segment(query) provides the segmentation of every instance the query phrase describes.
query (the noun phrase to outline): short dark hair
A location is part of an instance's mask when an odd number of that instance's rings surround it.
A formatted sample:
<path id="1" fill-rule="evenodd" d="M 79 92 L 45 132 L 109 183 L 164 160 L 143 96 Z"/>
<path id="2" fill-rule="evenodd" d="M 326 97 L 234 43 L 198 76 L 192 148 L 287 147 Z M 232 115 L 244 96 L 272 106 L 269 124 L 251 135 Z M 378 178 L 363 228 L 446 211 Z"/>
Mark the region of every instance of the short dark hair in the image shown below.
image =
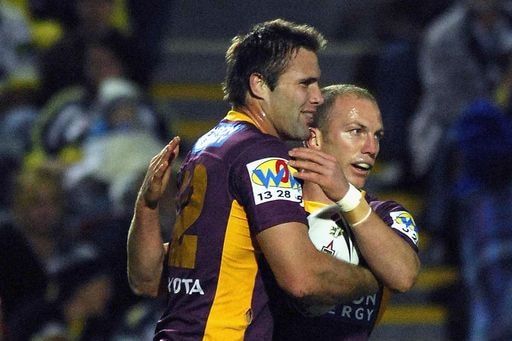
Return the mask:
<path id="1" fill-rule="evenodd" d="M 375 98 L 367 89 L 351 84 L 337 84 L 323 87 L 321 90 L 324 100 L 323 104 L 319 106 L 313 120 L 312 126 L 318 128 L 323 132 L 327 131 L 329 124 L 331 109 L 337 98 L 349 95 L 353 95 L 359 98 L 366 99 L 374 103 L 378 103 Z"/>
<path id="2" fill-rule="evenodd" d="M 312 27 L 307 25 L 301 25 L 281 19 L 277 19 L 256 24 L 248 34 L 235 36 L 226 53 L 227 73 L 223 84 L 224 98 L 234 106 L 240 106 L 245 104 L 245 95 L 249 88 L 249 76 L 254 73 L 259 73 L 271 90 L 275 88 L 278 78 L 285 70 L 292 56 L 300 47 L 315 52 L 325 47 L 326 41 L 322 34 Z"/>

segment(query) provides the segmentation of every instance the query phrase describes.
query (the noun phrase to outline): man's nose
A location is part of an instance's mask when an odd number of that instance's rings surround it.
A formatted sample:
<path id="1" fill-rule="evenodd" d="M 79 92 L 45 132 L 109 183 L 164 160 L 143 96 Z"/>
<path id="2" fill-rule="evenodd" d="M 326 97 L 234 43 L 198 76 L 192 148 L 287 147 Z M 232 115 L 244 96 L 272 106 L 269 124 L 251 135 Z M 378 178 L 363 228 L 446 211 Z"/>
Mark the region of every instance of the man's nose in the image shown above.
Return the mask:
<path id="1" fill-rule="evenodd" d="M 310 102 L 314 104 L 319 105 L 323 104 L 324 100 L 319 86 L 318 83 L 315 83 L 312 87 L 311 93 Z"/>
<path id="2" fill-rule="evenodd" d="M 374 135 L 370 134 L 369 133 L 366 139 L 365 138 L 365 143 L 363 147 L 363 153 L 371 154 L 374 158 L 378 154 L 380 146 L 379 141 Z"/>

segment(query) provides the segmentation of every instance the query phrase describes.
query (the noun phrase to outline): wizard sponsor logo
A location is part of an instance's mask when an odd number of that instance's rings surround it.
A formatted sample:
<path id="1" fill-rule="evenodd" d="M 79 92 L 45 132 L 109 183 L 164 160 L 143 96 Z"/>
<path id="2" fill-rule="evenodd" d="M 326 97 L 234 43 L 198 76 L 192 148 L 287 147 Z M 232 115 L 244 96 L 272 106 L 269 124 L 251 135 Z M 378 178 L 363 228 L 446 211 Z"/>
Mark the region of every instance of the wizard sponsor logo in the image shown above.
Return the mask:
<path id="1" fill-rule="evenodd" d="M 256 205 L 267 202 L 277 200 L 284 200 L 296 202 L 302 202 L 302 189 L 300 183 L 291 174 L 297 171 L 288 165 L 285 159 L 279 158 L 264 158 L 247 164 L 247 168 L 251 182 L 254 198 Z"/>
<path id="2" fill-rule="evenodd" d="M 389 212 L 393 222 L 391 227 L 398 230 L 406 235 L 417 245 L 418 241 L 418 233 L 416 225 L 414 220 L 410 213 L 406 211 L 398 211 L 394 212 Z"/>

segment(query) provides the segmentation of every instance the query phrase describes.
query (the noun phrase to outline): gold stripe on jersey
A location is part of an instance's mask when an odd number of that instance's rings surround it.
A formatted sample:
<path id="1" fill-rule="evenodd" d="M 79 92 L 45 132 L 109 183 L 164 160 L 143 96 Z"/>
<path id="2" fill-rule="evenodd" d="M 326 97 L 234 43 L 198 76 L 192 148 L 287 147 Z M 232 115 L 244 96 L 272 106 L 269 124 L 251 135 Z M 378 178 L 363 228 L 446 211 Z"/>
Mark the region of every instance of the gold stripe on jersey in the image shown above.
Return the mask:
<path id="1" fill-rule="evenodd" d="M 251 124 L 256 126 L 255 122 L 250 117 L 245 114 L 236 111 L 230 110 L 224 118 L 230 121 L 241 121 L 251 123 Z"/>
<path id="2" fill-rule="evenodd" d="M 184 177 L 183 184 L 179 190 L 181 192 L 186 191 L 190 186 L 194 188 L 188 203 L 177 217 L 169 252 L 169 264 L 176 267 L 194 269 L 195 265 L 197 250 L 198 239 L 197 235 L 185 234 L 187 230 L 199 217 L 204 204 L 207 182 L 207 172 L 204 165 L 198 164 L 194 169 L 192 175 L 188 170 Z"/>
<path id="3" fill-rule="evenodd" d="M 183 235 L 179 240 L 173 239 L 169 253 L 170 265 L 183 268 L 194 269 L 197 250 L 197 244 L 198 240 L 197 235 Z"/>
<path id="4" fill-rule="evenodd" d="M 204 341 L 214 334 L 218 340 L 242 340 L 247 326 L 251 323 L 252 313 L 251 308 L 252 298 L 258 266 L 255 256 L 255 251 L 250 232 L 246 214 L 243 207 L 237 201 L 233 201 L 225 235 L 217 289 L 206 326 Z M 232 326 L 228 330 L 227 326 Z"/>
<path id="5" fill-rule="evenodd" d="M 324 207 L 328 206 L 328 204 L 322 203 L 321 202 L 309 201 L 305 200 L 304 203 L 305 210 L 309 213 L 312 213 Z"/>

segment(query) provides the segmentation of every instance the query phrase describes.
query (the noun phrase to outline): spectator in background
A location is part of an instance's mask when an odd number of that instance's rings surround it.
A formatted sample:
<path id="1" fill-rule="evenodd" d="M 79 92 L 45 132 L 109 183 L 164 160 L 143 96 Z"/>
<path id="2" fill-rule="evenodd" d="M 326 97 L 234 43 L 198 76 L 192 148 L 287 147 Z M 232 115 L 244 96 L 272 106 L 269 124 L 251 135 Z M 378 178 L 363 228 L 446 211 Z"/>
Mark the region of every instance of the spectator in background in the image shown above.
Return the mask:
<path id="1" fill-rule="evenodd" d="M 452 314 L 467 317 L 467 321 L 459 321 L 462 325 L 451 331 L 450 340 L 486 341 L 495 340 L 508 340 L 512 335 L 512 320 L 509 312 L 512 301 L 512 277 L 510 266 L 512 259 L 512 231 L 511 227 L 512 215 L 510 209 L 512 201 L 512 118 L 488 99 L 474 101 L 462 111 L 449 128 L 445 145 L 445 151 L 438 160 L 443 174 L 439 181 L 444 193 L 436 198 L 442 202 L 436 213 L 446 229 L 450 227 L 448 234 L 455 236 L 458 247 L 456 257 L 460 265 L 463 288 L 449 299 L 453 302 L 467 302 L 467 307 L 460 305 L 454 308 Z"/>
<path id="2" fill-rule="evenodd" d="M 24 163 L 29 166 L 41 159 L 57 159 L 65 164 L 63 179 L 69 206 L 70 227 L 79 235 L 79 239 L 89 241 L 108 254 L 114 270 L 114 289 L 113 298 L 117 312 L 122 315 L 122 310 L 134 302 L 134 294 L 129 290 L 126 280 L 126 231 L 132 212 L 133 199 L 129 197 L 138 187 L 141 176 L 145 173 L 150 156 L 155 150 L 155 145 L 159 151 L 166 129 L 165 123 L 147 98 L 143 89 L 126 76 L 125 54 L 123 49 L 118 49 L 115 41 L 106 38 L 88 42 L 86 48 L 85 70 L 87 78 L 87 83 L 75 83 L 56 94 L 44 108 L 33 129 L 33 148 Z M 130 213 L 125 212 L 128 204 Z"/>
<path id="3" fill-rule="evenodd" d="M 430 25 L 426 31 L 419 57 L 419 63 L 423 92 L 418 109 L 412 118 L 409 133 L 409 142 L 412 158 L 412 168 L 415 178 L 425 187 L 426 203 L 425 208 L 420 217 L 424 230 L 430 232 L 433 239 L 431 254 L 434 262 L 454 262 L 457 258 L 457 240 L 442 220 L 443 201 L 439 199 L 444 196 L 441 180 L 443 173 L 442 164 L 439 160 L 445 158 L 447 152 L 445 142 L 448 128 L 471 102 L 479 98 L 486 98 L 493 101 L 503 78 L 511 66 L 509 62 L 512 52 L 512 23 L 506 0 L 459 0 Z"/>
<path id="4" fill-rule="evenodd" d="M 36 167 L 23 169 L 16 181 L 13 204 L 10 218 L 3 221 L 0 227 L 0 293 L 4 317 L 8 320 L 17 306 L 21 305 L 24 301 L 45 295 L 48 271 L 54 266 L 59 255 L 64 251 L 71 241 L 63 236 L 71 232 L 65 222 L 64 192 L 62 186 L 62 177 L 60 167 L 52 162 L 46 162 Z"/>
<path id="5" fill-rule="evenodd" d="M 0 90 L 3 92 L 4 88 L 15 83 L 27 81 L 34 82 L 36 75 L 36 56 L 32 44 L 32 39 L 29 24 L 20 9 L 7 3 L 3 3 L 0 7 Z"/>
<path id="6" fill-rule="evenodd" d="M 110 272 L 104 255 L 100 254 L 93 246 L 84 244 L 76 246 L 62 257 L 55 268 L 49 273 L 52 285 L 48 296 L 34 299 L 29 303 L 20 308 L 17 313 L 10 321 L 10 329 L 9 340 L 15 341 L 38 340 L 49 341 L 53 340 L 74 341 L 101 341 L 108 340 L 117 321 L 110 316 L 111 302 L 113 290 L 113 284 Z"/>
<path id="7" fill-rule="evenodd" d="M 16 184 L 11 215 L 3 221 L 0 227 L 0 297 L 2 305 L 2 312 L 7 322 L 6 332 L 18 332 L 30 329 L 25 320 L 30 321 L 25 314 L 25 307 L 31 311 L 31 306 L 43 308 L 60 306 L 59 302 L 45 300 L 52 291 L 55 273 L 60 273 L 61 263 L 77 245 L 87 242 L 101 253 L 102 263 L 95 261 L 94 267 L 103 273 L 108 273 L 109 281 L 109 313 L 116 322 L 125 315 L 125 310 L 137 301 L 135 296 L 131 293 L 126 280 L 126 268 L 125 239 L 127 222 L 112 214 L 112 208 L 103 192 L 94 192 L 94 196 L 86 189 L 77 188 L 65 192 L 63 185 L 65 168 L 53 159 L 45 159 L 38 165 L 25 165 Z M 76 290 L 71 284 L 83 281 L 93 285 L 92 291 L 97 292 L 98 286 L 88 282 L 90 274 L 74 275 L 74 271 L 67 271 L 57 277 L 61 283 L 66 283 L 69 292 Z M 95 207 L 102 212 L 93 212 L 87 217 L 84 212 L 88 207 L 83 207 L 84 198 L 79 199 L 83 194 L 90 199 L 96 199 Z M 84 303 L 83 297 L 78 300 L 72 300 L 77 307 Z M 86 300 L 85 310 L 91 309 L 90 302 Z M 77 292 L 86 291 L 86 287 L 81 287 Z M 52 327 L 44 332 L 55 332 Z M 86 337 L 82 340 L 94 340 Z M 27 340 L 24 335 L 21 340 Z"/>
<path id="8" fill-rule="evenodd" d="M 131 218 L 133 199 L 129 197 L 138 187 L 151 155 L 159 149 L 166 130 L 164 121 L 147 99 L 143 90 L 126 76 L 123 51 L 116 50 L 108 39 L 88 43 L 85 63 L 88 84 L 79 83 L 58 93 L 44 109 L 34 129 L 34 148 L 26 160 L 26 164 L 37 163 L 40 158 L 58 159 L 65 164 L 63 179 L 66 191 L 72 228 L 77 231 L 81 239 L 86 239 L 108 253 L 115 270 L 115 285 L 114 300 L 119 310 L 132 303 L 133 295 L 127 285 L 125 272 L 126 256 L 125 250 L 127 221 Z"/>
<path id="9" fill-rule="evenodd" d="M 423 91 L 417 110 L 410 123 L 408 140 L 412 158 L 412 169 L 414 177 L 425 189 L 425 205 L 419 220 L 424 229 L 431 237 L 427 262 L 447 264 L 462 270 L 464 261 L 460 257 L 462 247 L 460 233 L 453 230 L 458 225 L 456 211 L 453 205 L 452 191 L 448 190 L 454 180 L 454 166 L 461 160 L 454 158 L 453 144 L 448 135 L 451 125 L 458 120 L 469 105 L 478 99 L 485 99 L 493 103 L 511 66 L 509 61 L 512 54 L 512 23 L 507 0 L 458 0 L 427 27 L 419 52 L 419 68 Z M 465 312 L 466 298 L 462 287 L 463 283 L 456 283 L 434 295 L 446 296 L 450 299 L 442 301 L 450 311 L 447 325 L 449 340 L 460 340 L 467 332 Z"/>
<path id="10" fill-rule="evenodd" d="M 162 58 L 163 39 L 169 26 L 169 14 L 175 1 L 169 0 L 152 0 L 148 1 L 134 0 L 110 1 L 113 7 L 111 15 L 108 19 L 109 25 L 128 35 L 136 45 L 138 49 L 137 54 L 145 58 L 137 60 L 137 65 L 142 76 L 143 86 L 148 85 L 154 68 Z M 31 13 L 36 18 L 44 20 L 51 20 L 59 22 L 63 29 L 70 32 L 76 30 L 80 23 L 79 13 L 75 9 L 80 0 L 70 0 L 65 2 L 58 0 L 29 0 Z M 94 6 L 102 6 L 100 1 Z"/>
<path id="11" fill-rule="evenodd" d="M 89 107 L 88 122 L 84 122 L 87 118 L 81 118 L 84 123 L 83 132 L 79 142 L 82 156 L 80 161 L 70 166 L 66 177 L 68 186 L 72 186 L 84 178 L 91 176 L 110 185 L 109 192 L 112 200 L 120 199 L 122 195 L 123 185 L 127 181 L 132 181 L 145 171 L 148 158 L 145 153 L 154 153 L 159 150 L 164 134 L 159 129 L 163 129 L 163 123 L 159 121 L 153 110 L 143 99 L 141 91 L 131 83 L 125 80 L 113 78 L 102 81 L 96 102 Z M 129 159 L 125 156 L 130 153 Z"/>
<path id="12" fill-rule="evenodd" d="M 53 307 L 61 303 L 46 300 L 53 287 L 54 273 L 59 273 L 63 262 L 78 245 L 87 242 L 101 254 L 102 261 L 93 263 L 103 273 L 108 273 L 109 281 L 109 300 L 112 304 L 108 312 L 116 322 L 125 315 L 125 310 L 137 301 L 135 296 L 131 293 L 126 280 L 126 228 L 129 218 L 115 216 L 112 212 L 112 208 L 103 192 L 94 192 L 95 196 L 88 192 L 89 188 L 75 188 L 70 191 L 64 191 L 63 184 L 65 168 L 55 160 L 48 159 L 32 167 L 22 168 L 15 189 L 11 216 L 0 224 L 0 297 L 2 305 L 2 312 L 7 322 L 7 332 L 17 332 L 31 329 L 22 323 L 29 318 L 25 314 L 25 308 L 30 310 L 33 304 L 39 307 Z M 89 274 L 76 276 L 73 271 L 66 271 L 57 278 L 71 290 L 71 284 L 89 280 Z M 95 198 L 94 206 L 99 211 L 88 211 L 91 216 L 86 216 L 85 211 L 90 207 L 83 207 L 84 200 L 83 195 L 91 200 Z M 91 309 L 90 302 L 86 300 L 87 304 L 84 309 Z M 74 303 L 84 302 L 82 298 Z M 19 322 L 26 327 L 21 329 Z M 83 286 L 80 291 L 87 290 Z M 20 340 L 28 340 L 23 336 Z M 93 299 L 94 295 L 88 298 Z"/>
<path id="13" fill-rule="evenodd" d="M 137 110 L 132 114 L 136 120 L 129 124 L 138 125 L 138 129 L 145 129 L 158 138 L 164 138 L 166 129 L 165 123 L 159 114 L 153 108 L 145 95 L 143 90 L 127 76 L 126 71 L 128 67 L 126 63 L 126 56 L 123 49 L 118 49 L 114 41 L 108 39 L 89 42 L 86 48 L 85 71 L 87 78 L 86 82 L 78 82 L 56 94 L 44 108 L 34 128 L 34 152 L 70 158 L 72 159 L 67 161 L 77 161 L 80 157 L 80 148 L 89 135 L 107 131 L 115 126 L 107 123 L 101 113 L 107 106 L 113 104 L 108 102 L 120 97 L 132 97 L 132 101 L 136 102 Z"/>
<path id="14" fill-rule="evenodd" d="M 2 2 L 0 9 L 0 170 L 2 175 L 0 185 L 4 194 L 1 200 L 0 209 L 5 210 L 10 204 L 10 199 L 14 174 L 30 144 L 30 129 L 38 114 L 37 101 L 37 78 L 36 53 L 33 48 L 29 24 L 20 9 L 7 3 Z"/>
<path id="15" fill-rule="evenodd" d="M 418 178 L 424 177 L 432 168 L 439 149 L 439 143 L 445 136 L 448 127 L 469 103 L 478 98 L 492 97 L 505 70 L 510 67 L 509 62 L 512 50 L 512 24 L 509 7 L 506 0 L 459 0 L 428 26 L 419 53 L 419 63 L 423 94 L 420 100 L 419 107 L 412 120 L 409 133 L 409 141 L 413 159 L 412 165 L 414 173 Z"/>
<path id="16" fill-rule="evenodd" d="M 77 218 L 77 224 L 83 224 L 85 219 L 88 225 L 99 218 L 112 217 L 113 205 L 119 206 L 128 184 L 138 178 L 138 170 L 145 171 L 149 156 L 134 151 L 142 151 L 153 153 L 165 138 L 167 128 L 163 118 L 154 108 L 142 89 L 127 77 L 124 51 L 116 49 L 116 45 L 110 40 L 101 40 L 88 43 L 86 51 L 85 67 L 88 83 L 77 83 L 55 95 L 43 110 L 33 130 L 33 149 L 25 162 L 29 164 L 45 157 L 56 158 L 66 163 L 65 185 L 70 195 L 70 201 L 75 203 L 73 215 Z M 126 153 L 130 153 L 131 157 L 126 157 Z"/>
<path id="17" fill-rule="evenodd" d="M 372 84 L 383 114 L 384 125 L 393 128 L 386 136 L 386 141 L 383 145 L 380 157 L 383 162 L 375 179 L 380 181 L 382 185 L 407 187 L 413 179 L 410 167 L 411 152 L 407 147 L 407 126 L 416 108 L 421 91 L 417 61 L 418 47 L 422 31 L 429 20 L 435 15 L 447 7 L 450 1 L 429 1 L 420 4 L 413 0 L 396 0 L 384 2 L 379 9 L 380 17 L 377 33 L 380 48 L 375 58 L 374 68 L 369 68 L 373 79 Z"/>
<path id="18" fill-rule="evenodd" d="M 377 2 L 372 12 L 372 24 L 373 30 L 372 37 L 374 41 L 366 54 L 361 57 L 356 66 L 355 75 L 355 82 L 371 89 L 379 103 L 383 114 L 384 126 L 394 127 L 391 132 L 387 133 L 379 157 L 380 161 L 373 175 L 368 182 L 368 187 L 377 190 L 392 187 L 407 188 L 413 179 L 410 167 L 410 151 L 407 147 L 407 126 L 416 108 L 421 89 L 418 74 L 417 57 L 418 47 L 422 31 L 428 22 L 448 6 L 451 1 L 442 0 L 436 0 L 420 3 L 413 0 L 393 0 Z M 347 30 L 349 31 L 358 23 L 348 24 Z"/>
<path id="19" fill-rule="evenodd" d="M 41 84 L 41 104 L 45 103 L 59 90 L 76 83 L 87 84 L 90 80 L 86 71 L 87 48 L 90 42 L 99 41 L 108 41 L 110 45 L 118 51 L 122 51 L 126 77 L 141 86 L 147 85 L 149 77 L 145 69 L 146 58 L 141 53 L 142 49 L 138 48 L 132 37 L 113 26 L 111 20 L 114 10 L 114 0 L 74 0 L 73 5 L 74 14 L 77 18 L 75 25 L 69 26 L 60 40 L 41 54 L 40 64 Z"/>

